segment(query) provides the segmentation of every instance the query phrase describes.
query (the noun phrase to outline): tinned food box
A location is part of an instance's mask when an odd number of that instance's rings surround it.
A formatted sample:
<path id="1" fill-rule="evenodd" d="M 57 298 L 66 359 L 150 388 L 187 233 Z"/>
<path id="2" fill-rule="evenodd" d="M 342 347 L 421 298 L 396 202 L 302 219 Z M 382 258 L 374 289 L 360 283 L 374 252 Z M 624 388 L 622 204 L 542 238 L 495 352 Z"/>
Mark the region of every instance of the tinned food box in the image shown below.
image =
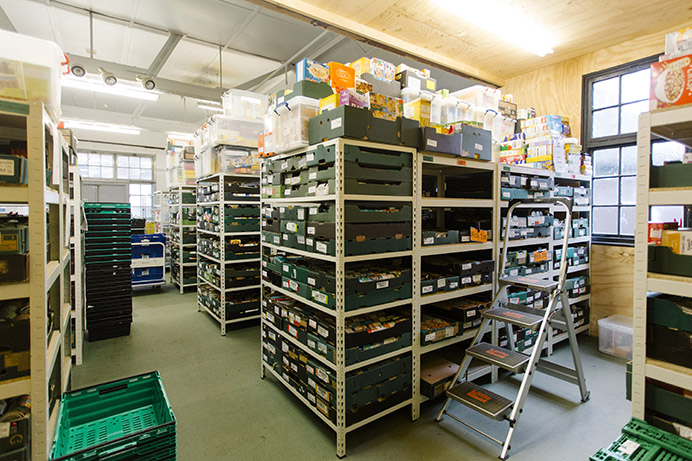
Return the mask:
<path id="1" fill-rule="evenodd" d="M 667 107 L 692 103 L 692 55 L 689 55 L 653 63 L 651 65 L 650 109 L 654 110 Z"/>

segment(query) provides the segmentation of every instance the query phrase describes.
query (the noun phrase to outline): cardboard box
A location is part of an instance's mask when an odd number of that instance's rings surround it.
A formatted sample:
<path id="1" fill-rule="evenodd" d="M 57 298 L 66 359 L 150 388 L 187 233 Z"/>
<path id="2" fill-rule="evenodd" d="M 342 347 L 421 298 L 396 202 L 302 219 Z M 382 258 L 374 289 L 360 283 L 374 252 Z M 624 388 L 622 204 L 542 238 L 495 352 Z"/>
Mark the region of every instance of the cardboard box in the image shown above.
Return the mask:
<path id="1" fill-rule="evenodd" d="M 679 105 L 683 105 L 692 103 L 692 55 L 688 55 L 680 57 L 653 63 L 651 65 L 650 108 L 652 110 Z"/>
<path id="2" fill-rule="evenodd" d="M 421 359 L 421 393 L 429 398 L 433 398 L 442 394 L 449 388 L 452 383 L 452 379 L 458 370 L 459 365 L 434 354 L 424 354 Z"/>
<path id="3" fill-rule="evenodd" d="M 648 244 L 662 245 L 663 241 L 663 232 L 669 230 L 678 230 L 678 223 L 675 222 L 661 223 L 648 222 Z"/>
<path id="4" fill-rule="evenodd" d="M 30 352 L 29 350 L 21 352 L 0 352 L 0 382 L 30 375 Z"/>
<path id="5" fill-rule="evenodd" d="M 395 75 L 395 80 L 401 82 L 402 88 L 410 88 L 416 91 L 429 91 L 434 93 L 436 90 L 436 80 L 429 77 L 424 77 L 419 74 L 415 73 L 409 69 L 407 69 Z"/>
<path id="6" fill-rule="evenodd" d="M 421 127 L 426 127 L 430 125 L 431 103 L 432 102 L 419 98 L 415 100 L 404 104 L 403 108 L 404 110 L 404 117 L 418 121 Z"/>
<path id="7" fill-rule="evenodd" d="M 345 89 L 340 91 L 340 104 L 354 107 L 365 108 L 370 109 L 370 100 L 369 95 L 365 95 L 358 93 L 353 89 Z"/>
<path id="8" fill-rule="evenodd" d="M 395 77 L 395 66 L 391 63 L 381 59 L 363 57 L 353 62 L 349 65 L 355 69 L 356 76 L 360 77 L 362 74 L 367 73 L 371 74 L 377 79 L 386 82 L 392 82 Z"/>
<path id="9" fill-rule="evenodd" d="M 340 63 L 332 61 L 328 63 L 331 83 L 332 88 L 339 89 L 355 89 L 355 69 Z"/>
<path id="10" fill-rule="evenodd" d="M 318 62 L 305 58 L 296 64 L 296 77 L 297 81 L 305 80 L 315 82 L 329 82 L 330 76 L 330 68 Z"/>
<path id="11" fill-rule="evenodd" d="M 492 153 L 491 132 L 483 129 L 467 125 L 462 124 L 458 127 L 462 135 L 462 145 L 461 156 L 471 158 L 489 161 L 492 161 Z"/>
<path id="12" fill-rule="evenodd" d="M 670 248 L 675 255 L 685 255 L 689 256 L 692 255 L 692 230 L 688 229 L 682 230 L 664 230 L 662 234 L 662 245 Z"/>
<path id="13" fill-rule="evenodd" d="M 320 99 L 331 95 L 333 91 L 329 84 L 325 82 L 316 82 L 308 80 L 301 80 L 303 81 L 298 81 L 294 84 L 292 92 L 284 97 L 284 101 L 288 101 L 295 97 L 304 96 L 313 99 Z"/>
<path id="14" fill-rule="evenodd" d="M 499 112 L 501 115 L 515 119 L 517 118 L 517 105 L 508 101 L 500 100 L 498 103 Z"/>
<path id="15" fill-rule="evenodd" d="M 379 80 L 373 74 L 365 73 L 361 74 L 360 78 L 365 81 L 372 86 L 372 90 L 370 91 L 380 94 L 395 98 L 399 98 L 401 91 L 401 83 L 398 81 L 387 82 Z"/>
<path id="16" fill-rule="evenodd" d="M 421 130 L 421 143 L 420 150 L 444 153 L 455 155 L 461 155 L 462 145 L 462 133 L 457 133 L 445 134 L 439 133 L 436 129 L 429 127 L 423 127 Z"/>

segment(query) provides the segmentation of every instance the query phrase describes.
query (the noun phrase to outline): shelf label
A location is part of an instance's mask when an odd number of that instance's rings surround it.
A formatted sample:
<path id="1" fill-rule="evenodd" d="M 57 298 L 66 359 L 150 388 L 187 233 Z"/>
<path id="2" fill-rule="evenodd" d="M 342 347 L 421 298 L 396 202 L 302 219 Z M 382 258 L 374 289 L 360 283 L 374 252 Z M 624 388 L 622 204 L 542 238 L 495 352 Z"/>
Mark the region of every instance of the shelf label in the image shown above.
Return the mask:
<path id="1" fill-rule="evenodd" d="M 5 101 L 0 101 L 0 111 L 13 113 L 23 115 L 29 115 L 29 106 L 24 104 L 17 103 Z"/>
<path id="2" fill-rule="evenodd" d="M 423 157 L 423 161 L 428 162 L 434 162 L 434 158 L 435 157 L 431 156 L 424 155 Z"/>
<path id="3" fill-rule="evenodd" d="M 470 240 L 476 242 L 486 243 L 488 240 L 488 232 L 483 230 L 479 230 L 471 226 L 470 231 Z"/>
<path id="4" fill-rule="evenodd" d="M 457 160 L 457 165 L 462 166 L 466 166 L 467 164 L 466 160 Z"/>

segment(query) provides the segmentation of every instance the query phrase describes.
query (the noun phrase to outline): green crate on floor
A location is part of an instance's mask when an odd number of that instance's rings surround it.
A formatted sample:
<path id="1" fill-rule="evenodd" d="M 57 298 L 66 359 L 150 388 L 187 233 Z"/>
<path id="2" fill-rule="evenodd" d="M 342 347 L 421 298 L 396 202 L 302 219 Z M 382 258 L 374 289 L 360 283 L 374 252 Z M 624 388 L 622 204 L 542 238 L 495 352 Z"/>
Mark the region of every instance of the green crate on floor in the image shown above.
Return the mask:
<path id="1" fill-rule="evenodd" d="M 55 436 L 50 456 L 50 460 L 83 460 L 100 459 L 117 451 L 124 451 L 142 444 L 165 440 L 176 441 L 176 420 L 158 372 L 155 371 L 131 377 L 65 393 L 62 397 Z"/>
<path id="2" fill-rule="evenodd" d="M 590 457 L 591 461 L 685 461 L 692 459 L 692 442 L 677 435 L 666 432 L 636 418 L 632 418 L 630 422 L 622 429 L 622 435 L 607 448 L 601 449 L 594 455 Z"/>

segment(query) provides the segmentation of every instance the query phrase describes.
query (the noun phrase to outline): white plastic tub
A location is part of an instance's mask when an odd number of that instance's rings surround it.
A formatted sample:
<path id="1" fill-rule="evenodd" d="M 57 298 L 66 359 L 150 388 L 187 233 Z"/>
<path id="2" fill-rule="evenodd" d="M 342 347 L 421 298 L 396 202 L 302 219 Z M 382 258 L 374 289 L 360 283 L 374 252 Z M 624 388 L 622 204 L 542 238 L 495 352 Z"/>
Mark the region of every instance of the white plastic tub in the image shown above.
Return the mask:
<path id="1" fill-rule="evenodd" d="M 61 102 L 61 80 L 63 73 L 64 54 L 55 43 L 11 32 L 0 30 L 0 97 L 22 100 L 41 101 L 45 104 L 48 113 L 57 123 L 61 114 L 60 106 Z"/>
<path id="2" fill-rule="evenodd" d="M 211 116 L 207 123 L 209 135 L 209 142 L 210 146 L 223 145 L 228 145 L 257 148 L 259 135 L 262 131 L 263 124 L 259 121 L 242 121 L 220 114 Z"/>
<path id="3" fill-rule="evenodd" d="M 598 320 L 599 330 L 599 351 L 608 354 L 624 358 L 628 360 L 632 360 L 633 343 L 633 321 L 632 317 L 621 315 L 614 315 Z"/>
<path id="4" fill-rule="evenodd" d="M 501 91 L 498 89 L 494 89 L 481 85 L 477 85 L 460 90 L 449 95 L 454 96 L 463 101 L 465 101 L 472 105 L 480 108 L 484 111 L 490 109 L 497 112 L 500 98 L 501 98 Z"/>
<path id="5" fill-rule="evenodd" d="M 264 95 L 236 89 L 231 89 L 223 93 L 222 98 L 222 102 L 224 111 L 224 115 L 231 117 L 238 120 L 257 121 L 262 121 L 264 115 L 267 109 L 268 97 Z"/>
<path id="6" fill-rule="evenodd" d="M 275 131 L 280 134 L 276 140 L 276 153 L 286 152 L 308 146 L 309 142 L 308 133 L 308 125 L 309 119 L 318 115 L 319 109 L 319 101 L 314 99 L 301 96 L 298 96 L 278 105 L 275 110 L 278 115 L 278 126 Z"/>

